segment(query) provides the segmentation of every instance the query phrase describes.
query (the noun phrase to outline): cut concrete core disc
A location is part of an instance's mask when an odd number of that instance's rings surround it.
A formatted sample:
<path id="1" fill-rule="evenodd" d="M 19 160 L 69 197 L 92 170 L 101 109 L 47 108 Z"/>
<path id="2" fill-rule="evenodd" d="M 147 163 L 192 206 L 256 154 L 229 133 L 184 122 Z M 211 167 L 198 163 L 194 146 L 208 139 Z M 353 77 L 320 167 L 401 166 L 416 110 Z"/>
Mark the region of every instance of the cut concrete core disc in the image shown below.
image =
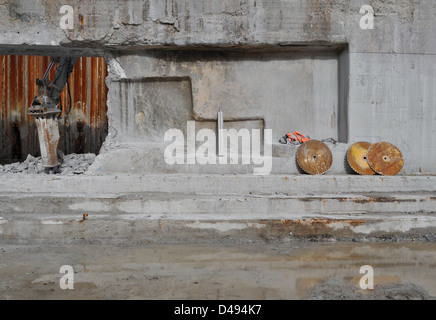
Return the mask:
<path id="1" fill-rule="evenodd" d="M 368 142 L 362 142 L 362 141 L 353 144 L 347 151 L 347 159 L 348 163 L 353 170 L 357 173 L 363 175 L 372 175 L 376 172 L 369 166 L 367 157 L 368 150 L 372 144 Z"/>
<path id="2" fill-rule="evenodd" d="M 332 163 L 332 154 L 330 150 L 327 145 L 320 141 L 314 140 L 310 140 L 300 145 L 297 151 L 297 162 L 301 169 L 305 172 L 309 174 L 315 175 L 324 173 L 331 167 Z"/>
<path id="3" fill-rule="evenodd" d="M 369 165 L 373 170 L 379 174 L 384 175 L 395 175 L 401 171 L 404 165 L 404 162 L 402 154 L 398 148 L 391 144 L 387 142 L 379 142 L 372 145 L 368 150 L 368 161 Z"/>

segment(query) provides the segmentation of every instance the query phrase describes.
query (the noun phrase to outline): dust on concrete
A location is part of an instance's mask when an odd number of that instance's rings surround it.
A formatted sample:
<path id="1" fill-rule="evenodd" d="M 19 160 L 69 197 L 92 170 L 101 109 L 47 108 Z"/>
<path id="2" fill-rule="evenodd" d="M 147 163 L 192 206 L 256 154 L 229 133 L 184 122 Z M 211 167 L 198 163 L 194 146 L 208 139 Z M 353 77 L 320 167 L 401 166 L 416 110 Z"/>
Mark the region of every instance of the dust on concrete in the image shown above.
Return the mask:
<path id="1" fill-rule="evenodd" d="M 413 20 L 415 9 L 415 4 L 408 0 L 382 0 L 372 3 L 374 10 L 375 16 L 382 15 L 398 16 L 401 21 L 413 22 Z"/>
<path id="2" fill-rule="evenodd" d="M 311 292 L 307 299 L 312 300 L 432 300 L 436 297 L 431 297 L 425 289 L 412 283 L 392 283 L 375 286 L 373 289 L 363 290 L 351 284 L 344 279 L 332 277 L 315 285 L 311 290 Z"/>
<path id="3" fill-rule="evenodd" d="M 241 244 L 227 245 L 220 243 L 207 245 L 195 244 L 172 244 L 163 242 L 158 244 L 100 245 L 93 244 L 51 245 L 40 244 L 30 245 L 0 245 L 0 299 L 195 299 L 199 300 L 210 299 L 290 300 L 313 299 L 400 299 L 434 299 L 436 288 L 434 262 L 435 246 L 430 243 L 395 243 L 373 244 L 339 243 L 317 243 L 295 242 L 284 245 L 245 245 Z M 359 270 L 364 263 L 374 267 L 374 290 L 364 290 L 359 287 L 359 280 L 362 276 Z M 64 290 L 60 289 L 61 265 L 70 265 L 74 271 L 74 290 Z"/>
<path id="4" fill-rule="evenodd" d="M 56 168 L 56 173 L 62 175 L 71 175 L 82 174 L 86 172 L 88 168 L 94 161 L 96 156 L 94 153 L 78 154 L 73 153 L 65 155 L 62 152 L 58 151 L 58 158 L 60 163 L 60 167 Z M 13 173 L 36 174 L 45 173 L 46 171 L 42 164 L 42 160 L 41 157 L 35 157 L 29 154 L 26 159 L 22 162 L 17 162 L 10 164 L 2 166 L 0 164 L 0 173 Z"/>

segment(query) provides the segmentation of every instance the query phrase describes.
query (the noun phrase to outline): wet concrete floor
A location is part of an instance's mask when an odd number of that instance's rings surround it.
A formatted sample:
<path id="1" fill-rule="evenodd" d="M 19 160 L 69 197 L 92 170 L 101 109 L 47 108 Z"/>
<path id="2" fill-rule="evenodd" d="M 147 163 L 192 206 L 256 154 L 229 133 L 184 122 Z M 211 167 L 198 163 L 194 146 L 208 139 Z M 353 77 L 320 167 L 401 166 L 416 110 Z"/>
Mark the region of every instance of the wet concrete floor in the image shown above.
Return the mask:
<path id="1" fill-rule="evenodd" d="M 138 245 L 101 245 L 97 244 L 77 245 L 10 245 L 0 244 L 0 299 L 207 299 L 384 299 L 433 299 L 436 295 L 436 245 L 431 242 L 357 243 L 331 242 L 297 242 L 282 244 L 231 245 L 162 244 Z M 363 265 L 372 266 L 374 274 L 374 289 L 361 289 L 359 285 L 361 278 L 366 275 L 359 271 Z M 73 275 L 73 289 L 61 289 L 60 283 L 66 284 L 64 275 Z M 74 273 L 60 274 L 60 268 L 64 265 L 70 265 Z"/>

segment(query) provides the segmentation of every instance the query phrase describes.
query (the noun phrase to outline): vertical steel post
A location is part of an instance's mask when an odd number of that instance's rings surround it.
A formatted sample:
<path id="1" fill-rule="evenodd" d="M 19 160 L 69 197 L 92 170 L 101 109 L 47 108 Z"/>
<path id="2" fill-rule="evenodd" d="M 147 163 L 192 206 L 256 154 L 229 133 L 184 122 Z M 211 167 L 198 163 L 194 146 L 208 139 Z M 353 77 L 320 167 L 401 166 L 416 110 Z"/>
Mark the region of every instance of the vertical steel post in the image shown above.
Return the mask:
<path id="1" fill-rule="evenodd" d="M 40 146 L 42 163 L 43 167 L 48 168 L 52 168 L 60 165 L 57 155 L 57 150 L 58 144 L 60 137 L 58 125 L 58 121 L 57 117 L 35 117 L 35 120 L 37 127 Z"/>

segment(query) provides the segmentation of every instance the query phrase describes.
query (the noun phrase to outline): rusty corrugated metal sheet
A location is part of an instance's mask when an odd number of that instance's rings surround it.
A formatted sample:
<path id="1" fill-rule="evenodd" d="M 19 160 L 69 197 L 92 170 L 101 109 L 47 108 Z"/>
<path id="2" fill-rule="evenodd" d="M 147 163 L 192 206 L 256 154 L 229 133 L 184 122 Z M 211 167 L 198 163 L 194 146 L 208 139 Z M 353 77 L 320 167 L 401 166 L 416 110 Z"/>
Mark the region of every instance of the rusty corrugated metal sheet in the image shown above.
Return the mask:
<path id="1" fill-rule="evenodd" d="M 37 92 L 36 79 L 42 77 L 50 62 L 50 57 L 34 56 L 14 56 L 10 55 L 0 56 L 0 107 L 1 111 L 0 134 L 0 161 L 3 163 L 25 159 L 29 153 L 34 156 L 40 155 L 36 125 L 32 116 L 27 115 L 27 110 Z M 77 61 L 69 80 L 73 105 L 68 116 L 59 121 L 60 137 L 59 149 L 66 153 L 98 153 L 102 143 L 107 135 L 107 108 L 106 104 L 107 90 L 105 83 L 107 72 L 106 64 L 103 58 L 95 57 L 81 57 Z M 66 88 L 62 94 L 63 109 L 69 109 L 69 100 Z M 50 71 L 50 79 L 53 79 L 55 68 Z"/>

